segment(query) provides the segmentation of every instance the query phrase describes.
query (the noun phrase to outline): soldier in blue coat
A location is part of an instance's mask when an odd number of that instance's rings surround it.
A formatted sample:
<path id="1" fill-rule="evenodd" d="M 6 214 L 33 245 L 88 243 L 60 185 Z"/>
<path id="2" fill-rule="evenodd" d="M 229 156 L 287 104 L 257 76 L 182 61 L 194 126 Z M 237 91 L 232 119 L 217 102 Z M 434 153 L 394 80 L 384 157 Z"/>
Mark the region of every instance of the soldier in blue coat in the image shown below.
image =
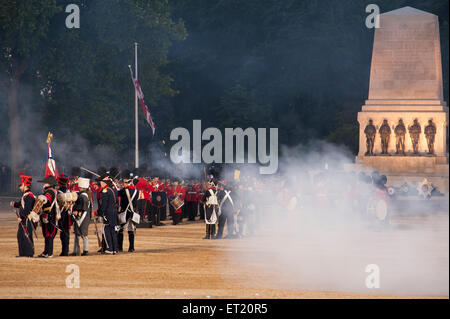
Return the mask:
<path id="1" fill-rule="evenodd" d="M 119 228 L 118 224 L 117 201 L 117 191 L 113 188 L 113 184 L 108 174 L 104 174 L 96 180 L 100 183 L 101 189 L 98 211 L 99 215 L 103 220 L 103 233 L 105 241 L 106 247 L 104 253 L 109 254 L 116 254 L 118 250 L 117 228 Z"/>
<path id="2" fill-rule="evenodd" d="M 32 181 L 32 176 L 27 176 L 22 173 L 20 174 L 21 180 L 19 186 L 20 189 L 23 193 L 22 197 L 20 201 L 10 203 L 11 207 L 19 208 L 19 215 L 18 219 L 19 225 L 17 234 L 19 255 L 16 257 L 33 257 L 34 253 L 33 231 L 36 225 L 28 218 L 31 211 L 35 202 L 35 198 L 33 194 L 30 190 L 31 185 Z"/>

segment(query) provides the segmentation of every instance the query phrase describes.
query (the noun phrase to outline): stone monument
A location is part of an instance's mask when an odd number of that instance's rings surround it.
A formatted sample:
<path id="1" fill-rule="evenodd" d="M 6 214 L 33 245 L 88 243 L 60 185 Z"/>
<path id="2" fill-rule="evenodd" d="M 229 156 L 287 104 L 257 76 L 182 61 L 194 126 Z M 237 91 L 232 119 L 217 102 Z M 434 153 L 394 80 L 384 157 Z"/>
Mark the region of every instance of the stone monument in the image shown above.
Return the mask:
<path id="1" fill-rule="evenodd" d="M 403 183 L 406 177 L 421 179 L 425 177 L 430 178 L 448 193 L 448 161 L 447 138 L 448 108 L 443 100 L 442 70 L 438 19 L 436 15 L 409 7 L 404 7 L 380 15 L 380 27 L 375 30 L 370 76 L 370 81 L 368 98 L 358 114 L 358 121 L 360 126 L 359 141 L 359 152 L 356 158 L 356 164 L 380 171 L 392 179 Z M 371 122 L 376 128 L 373 151 L 367 149 L 367 128 Z"/>

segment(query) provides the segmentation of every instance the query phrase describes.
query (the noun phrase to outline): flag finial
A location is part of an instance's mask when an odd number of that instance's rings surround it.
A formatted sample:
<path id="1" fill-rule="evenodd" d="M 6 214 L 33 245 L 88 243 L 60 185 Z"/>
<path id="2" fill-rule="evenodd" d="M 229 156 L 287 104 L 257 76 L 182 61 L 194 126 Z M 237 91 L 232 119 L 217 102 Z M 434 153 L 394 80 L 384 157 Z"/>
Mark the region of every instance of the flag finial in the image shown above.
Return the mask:
<path id="1" fill-rule="evenodd" d="M 51 141 L 53 138 L 53 134 L 50 132 L 49 131 L 47 138 L 46 143 L 51 143 Z"/>

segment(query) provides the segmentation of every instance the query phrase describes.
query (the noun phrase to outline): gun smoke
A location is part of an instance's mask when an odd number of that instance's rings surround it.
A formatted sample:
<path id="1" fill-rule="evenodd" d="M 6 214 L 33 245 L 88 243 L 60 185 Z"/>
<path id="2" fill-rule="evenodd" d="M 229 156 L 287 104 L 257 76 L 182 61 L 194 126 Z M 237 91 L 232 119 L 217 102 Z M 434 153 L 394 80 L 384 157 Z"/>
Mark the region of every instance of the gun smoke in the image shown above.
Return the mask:
<path id="1" fill-rule="evenodd" d="M 245 192 L 245 201 L 256 206 L 252 214 L 248 209 L 246 232 L 249 236 L 239 240 L 228 240 L 230 260 L 244 267 L 250 267 L 255 275 L 248 280 L 257 287 L 261 281 L 274 288 L 384 295 L 448 295 L 449 288 L 448 204 L 438 209 L 432 207 L 432 201 L 390 201 L 390 225 L 382 226 L 365 218 L 367 201 L 374 193 L 374 185 L 361 181 L 357 173 L 343 172 L 344 165 L 352 163 L 348 152 L 336 146 L 318 142 L 316 147 L 301 146 L 283 150 L 284 157 L 280 161 L 285 182 L 281 187 L 278 179 L 273 176 L 264 181 L 272 186 L 262 197 L 253 191 Z M 370 290 L 366 285 L 366 280 L 370 273 L 366 272 L 366 266 L 376 264 L 380 272 L 380 288 Z M 251 174 L 249 180 L 263 181 L 259 174 Z M 252 248 L 252 253 L 243 253 L 242 244 Z M 224 274 L 229 274 L 229 269 L 223 269 Z"/>

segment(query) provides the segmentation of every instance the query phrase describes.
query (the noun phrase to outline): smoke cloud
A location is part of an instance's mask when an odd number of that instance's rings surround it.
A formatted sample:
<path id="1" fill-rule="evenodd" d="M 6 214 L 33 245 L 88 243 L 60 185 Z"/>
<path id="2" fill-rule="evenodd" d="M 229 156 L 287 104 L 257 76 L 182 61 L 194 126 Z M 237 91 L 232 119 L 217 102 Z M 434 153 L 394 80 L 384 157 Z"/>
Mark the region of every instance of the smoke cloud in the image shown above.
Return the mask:
<path id="1" fill-rule="evenodd" d="M 257 285 L 258 278 L 264 277 L 264 282 L 274 288 L 386 295 L 448 295 L 449 284 L 448 203 L 438 208 L 432 207 L 433 201 L 411 202 L 404 200 L 390 201 L 390 224 L 384 226 L 366 215 L 367 202 L 375 193 L 375 186 L 363 181 L 356 172 L 345 172 L 343 165 L 353 163 L 348 151 L 337 146 L 317 141 L 312 147 L 301 146 L 283 149 L 284 158 L 280 160 L 281 176 L 264 177 L 250 172 L 242 172 L 254 189 L 260 182 L 270 186 L 265 192 L 249 191 L 240 193 L 244 203 L 255 205 L 255 210 L 246 209 L 247 226 L 245 230 L 246 238 L 238 240 L 228 240 L 230 257 L 240 265 L 249 267 L 254 270 L 255 276 L 248 279 L 250 285 Z M 379 270 L 379 288 L 367 288 L 366 281 L 372 281 L 373 265 Z M 239 249 L 243 245 L 251 249 Z"/>

